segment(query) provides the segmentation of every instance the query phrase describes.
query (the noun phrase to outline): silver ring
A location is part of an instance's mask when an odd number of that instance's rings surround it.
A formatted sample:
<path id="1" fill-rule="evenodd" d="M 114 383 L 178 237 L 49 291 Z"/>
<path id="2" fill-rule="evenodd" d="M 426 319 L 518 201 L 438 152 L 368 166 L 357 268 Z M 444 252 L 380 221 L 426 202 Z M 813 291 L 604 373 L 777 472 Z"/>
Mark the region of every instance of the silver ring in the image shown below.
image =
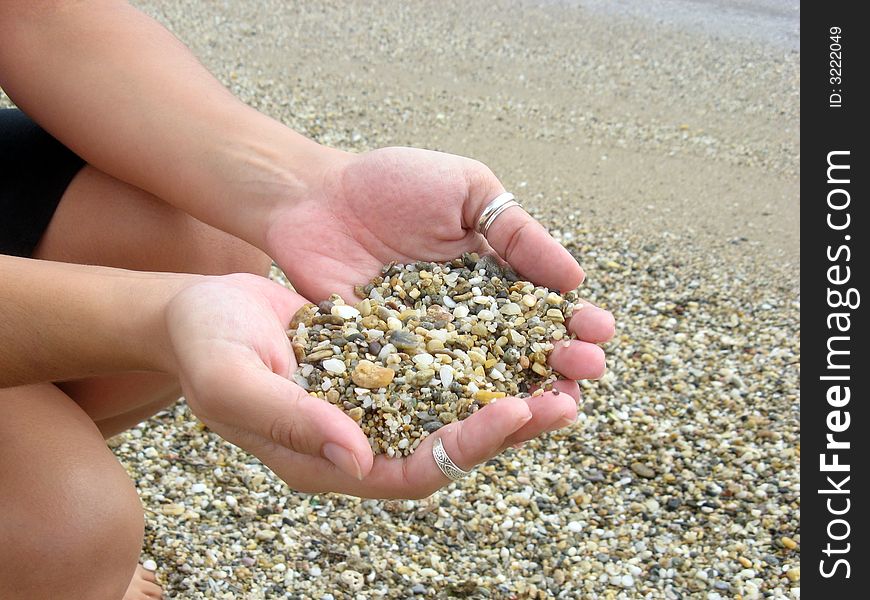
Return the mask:
<path id="1" fill-rule="evenodd" d="M 508 209 L 514 206 L 522 206 L 515 200 L 515 196 L 509 192 L 504 192 L 491 201 L 482 211 L 477 223 L 477 231 L 486 237 L 489 229 L 498 216 Z"/>
<path id="2" fill-rule="evenodd" d="M 452 481 L 457 481 L 469 475 L 471 473 L 462 469 L 457 466 L 448 455 L 445 449 L 441 438 L 439 437 L 432 447 L 432 453 L 436 464 L 443 474 Z"/>

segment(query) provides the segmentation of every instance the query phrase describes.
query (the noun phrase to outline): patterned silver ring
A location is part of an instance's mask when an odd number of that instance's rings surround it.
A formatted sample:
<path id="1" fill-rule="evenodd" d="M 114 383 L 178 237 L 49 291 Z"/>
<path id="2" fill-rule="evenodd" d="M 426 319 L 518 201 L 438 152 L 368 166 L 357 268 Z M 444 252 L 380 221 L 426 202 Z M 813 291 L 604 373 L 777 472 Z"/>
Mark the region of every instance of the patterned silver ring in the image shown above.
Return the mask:
<path id="1" fill-rule="evenodd" d="M 448 455 L 445 449 L 441 438 L 439 437 L 432 446 L 432 453 L 436 464 L 443 474 L 452 481 L 457 481 L 469 475 L 471 473 L 462 469 L 457 466 Z"/>
<path id="2" fill-rule="evenodd" d="M 515 196 L 509 192 L 504 192 L 491 201 L 482 211 L 477 223 L 477 231 L 486 237 L 489 229 L 493 222 L 504 212 L 508 209 L 514 206 L 522 207 L 519 202 L 515 200 Z"/>

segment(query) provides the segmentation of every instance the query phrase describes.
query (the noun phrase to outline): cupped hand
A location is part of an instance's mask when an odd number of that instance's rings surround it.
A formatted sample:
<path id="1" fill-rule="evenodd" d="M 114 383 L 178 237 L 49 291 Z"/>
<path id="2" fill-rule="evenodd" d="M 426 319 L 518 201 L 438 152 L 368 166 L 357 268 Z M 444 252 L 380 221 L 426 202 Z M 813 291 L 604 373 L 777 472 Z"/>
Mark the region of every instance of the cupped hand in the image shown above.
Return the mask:
<path id="1" fill-rule="evenodd" d="M 358 480 L 370 471 L 373 457 L 368 441 L 356 423 L 338 408 L 309 394 L 290 379 L 297 366 L 286 332 L 291 317 L 306 302 L 304 298 L 269 280 L 251 274 L 203 278 L 184 288 L 173 297 L 166 309 L 166 324 L 175 365 L 187 402 L 196 416 L 222 437 L 264 460 L 263 450 L 275 446 L 295 455 L 331 463 L 347 476 Z M 287 483 L 293 487 L 307 485 L 296 474 L 285 473 Z"/>
<path id="2" fill-rule="evenodd" d="M 478 219 L 485 206 L 505 189 L 489 168 L 478 161 L 454 155 L 412 148 L 386 148 L 357 155 L 344 153 L 331 154 L 329 165 L 317 176 L 321 180 L 305 200 L 287 205 L 274 213 L 267 237 L 267 252 L 276 259 L 300 294 L 317 302 L 335 292 L 352 302 L 355 285 L 366 284 L 388 262 L 449 261 L 467 252 L 499 255 L 522 277 L 537 284 L 563 291 L 574 290 L 585 276 L 577 261 L 536 221 L 520 208 L 511 208 L 502 213 L 491 226 L 486 239 L 475 230 Z M 572 331 L 576 337 L 569 348 L 561 348 L 554 358 L 559 373 L 574 379 L 569 363 L 577 360 L 584 379 L 604 372 L 604 354 L 594 345 L 609 340 L 615 331 L 612 314 L 586 303 L 572 320 Z"/>
<path id="3" fill-rule="evenodd" d="M 373 457 L 366 438 L 356 423 L 336 407 L 307 393 L 289 379 L 297 366 L 285 332 L 291 317 L 307 300 L 279 285 L 251 274 L 201 278 L 176 294 L 166 308 L 166 321 L 172 353 L 187 401 L 194 413 L 213 431 L 259 458 L 293 489 L 312 492 L 335 491 L 364 497 L 418 498 L 427 496 L 449 482 L 432 460 L 431 445 L 440 436 L 450 457 L 462 468 L 468 469 L 495 456 L 504 449 L 575 421 L 579 390 L 575 382 L 559 381 L 553 390 L 529 399 L 505 398 L 488 405 L 461 422 L 449 424 L 427 438 L 409 458 Z M 575 378 L 595 376 L 593 359 L 572 356 L 579 348 L 559 346 L 551 355 L 551 361 Z M 577 325 L 576 316 L 568 322 L 572 331 Z"/>
<path id="4" fill-rule="evenodd" d="M 411 148 L 386 148 L 357 155 L 342 153 L 335 155 L 306 200 L 286 205 L 274 214 L 267 237 L 268 252 L 273 256 L 302 295 L 317 301 L 337 292 L 347 299 L 352 298 L 354 285 L 367 283 L 388 262 L 443 261 L 455 259 L 465 252 L 497 253 L 523 277 L 551 288 L 565 291 L 577 288 L 585 275 L 573 257 L 524 211 L 514 208 L 505 211 L 494 223 L 485 239 L 475 231 L 477 220 L 486 205 L 505 189 L 486 165 L 471 159 L 444 153 Z"/>

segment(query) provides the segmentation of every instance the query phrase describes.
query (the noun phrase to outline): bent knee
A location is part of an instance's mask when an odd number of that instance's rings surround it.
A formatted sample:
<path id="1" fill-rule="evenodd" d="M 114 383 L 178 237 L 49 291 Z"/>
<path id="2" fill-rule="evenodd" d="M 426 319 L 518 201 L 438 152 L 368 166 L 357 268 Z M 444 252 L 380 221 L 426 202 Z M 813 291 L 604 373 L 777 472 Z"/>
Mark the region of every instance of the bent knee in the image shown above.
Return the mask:
<path id="1" fill-rule="evenodd" d="M 144 530 L 142 507 L 132 483 L 85 468 L 58 483 L 55 496 L 13 507 L 3 518 L 11 520 L 0 526 L 4 543 L 0 553 L 0 596 L 18 598 L 56 598 L 67 597 L 117 600 L 122 597 L 135 569 L 141 548 Z"/>

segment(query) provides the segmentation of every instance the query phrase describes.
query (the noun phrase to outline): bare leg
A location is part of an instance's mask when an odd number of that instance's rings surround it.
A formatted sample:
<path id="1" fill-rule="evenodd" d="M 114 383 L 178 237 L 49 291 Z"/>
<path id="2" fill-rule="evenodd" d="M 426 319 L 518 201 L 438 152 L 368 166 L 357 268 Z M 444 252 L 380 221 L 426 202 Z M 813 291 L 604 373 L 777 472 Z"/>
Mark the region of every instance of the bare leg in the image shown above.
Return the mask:
<path id="1" fill-rule="evenodd" d="M 0 390 L 0 552 L 0 597 L 21 600 L 56 598 L 86 598 L 90 600 L 117 600 L 123 597 L 136 567 L 142 541 L 144 522 L 141 506 L 134 487 L 121 466 L 106 446 L 99 431 L 87 414 L 71 399 L 51 383 Z"/>
<path id="2" fill-rule="evenodd" d="M 67 190 L 49 227 L 35 252 L 35 258 L 85 264 L 95 264 L 136 270 L 223 274 L 235 272 L 249 272 L 265 276 L 271 262 L 265 254 L 245 242 L 202 223 L 145 192 L 115 179 L 87 165 L 74 179 Z M 93 418 L 107 438 L 142 421 L 175 401 L 180 396 L 180 389 L 174 378 L 154 373 L 136 373 L 57 384 Z"/>
<path id="3" fill-rule="evenodd" d="M 5 594 L 5 567 L 12 563 L 20 569 L 26 561 L 5 563 L 5 549 L 0 549 L 0 597 L 30 598 L 71 597 L 136 600 L 161 597 L 153 575 L 135 565 L 141 546 L 142 518 L 134 487 L 101 440 L 132 427 L 175 401 L 181 393 L 177 380 L 164 374 L 140 372 L 41 386 L 39 394 L 52 396 L 78 425 L 70 432 L 60 418 L 27 414 L 26 403 L 20 404 L 18 418 L 42 432 L 32 437 L 30 447 L 21 449 L 16 469 L 3 472 L 6 461 L 5 438 L 18 434 L 11 429 L 0 397 L 0 478 L 4 490 L 19 490 L 20 480 L 33 477 L 32 453 L 48 453 L 38 445 L 46 440 L 45 423 L 51 423 L 51 442 L 81 435 L 80 429 L 86 429 L 95 453 L 99 447 L 102 463 L 83 458 L 78 450 L 85 445 L 70 438 L 60 447 L 50 442 L 50 447 L 72 462 L 85 461 L 88 467 L 106 472 L 117 489 L 123 479 L 127 497 L 136 500 L 138 535 L 134 541 L 120 529 L 114 539 L 112 517 L 94 531 L 109 538 L 106 548 L 125 543 L 126 554 L 111 553 L 112 560 L 86 560 L 79 562 L 76 557 L 93 557 L 99 549 L 71 550 L 69 560 L 60 552 L 47 558 L 46 553 L 57 546 L 50 532 L 29 538 L 30 562 L 26 572 L 35 574 L 34 593 Z M 85 167 L 70 184 L 50 225 L 36 251 L 35 258 L 140 270 L 218 274 L 248 272 L 265 275 L 271 261 L 260 251 L 246 243 L 202 223 L 141 190 L 114 179 L 90 167 Z M 32 527 L 42 527 L 41 514 L 31 506 L 20 506 L 21 496 L 0 493 L 0 508 L 9 503 L 15 510 L 0 513 L 0 539 L 8 539 L 3 528 L 17 524 L 19 536 Z M 83 593 L 74 593 L 60 573 L 69 574 L 68 565 L 75 564 L 78 579 L 95 571 L 93 564 L 102 565 L 93 581 L 81 582 Z M 79 479 L 81 491 L 102 497 L 104 486 L 97 474 Z M 50 570 L 50 580 L 65 585 L 64 594 L 44 593 L 37 585 Z M 77 515 L 61 510 L 54 512 L 56 529 L 63 532 Z M 83 505 L 78 496 L 58 495 L 56 491 L 44 496 L 74 507 Z M 50 488 L 56 472 L 52 471 L 34 482 Z M 99 510 L 89 515 L 90 520 L 100 520 Z M 81 543 L 97 543 L 91 537 Z M 95 487 L 86 487 L 90 479 Z M 10 566 L 8 573 L 18 572 Z"/>

